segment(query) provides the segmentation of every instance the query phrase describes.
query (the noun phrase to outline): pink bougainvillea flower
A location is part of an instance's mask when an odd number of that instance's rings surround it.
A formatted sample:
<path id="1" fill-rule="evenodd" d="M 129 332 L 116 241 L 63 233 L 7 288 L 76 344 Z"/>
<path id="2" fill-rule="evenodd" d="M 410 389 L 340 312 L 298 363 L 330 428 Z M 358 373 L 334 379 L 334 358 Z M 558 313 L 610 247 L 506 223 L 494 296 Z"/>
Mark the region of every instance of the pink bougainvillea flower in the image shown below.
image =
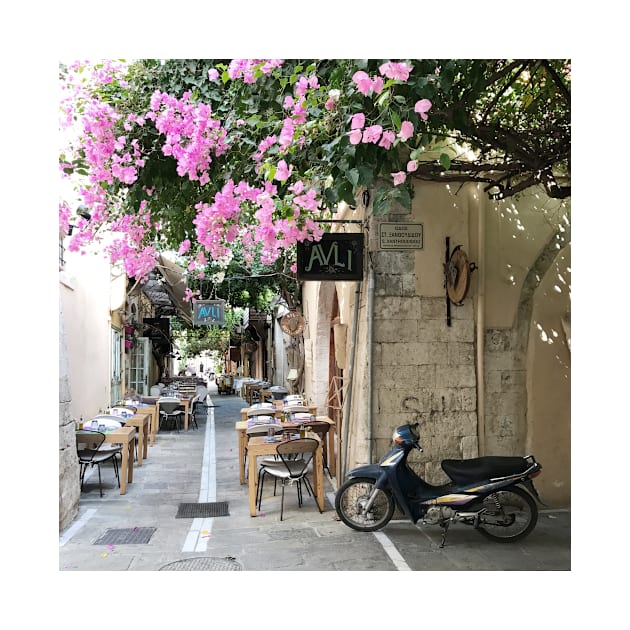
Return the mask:
<path id="1" fill-rule="evenodd" d="M 331 97 L 329 97 L 324 106 L 326 110 L 331 111 L 335 109 L 336 108 L 336 104 L 335 100 Z"/>
<path id="2" fill-rule="evenodd" d="M 380 73 L 388 78 L 404 81 L 407 81 L 410 73 L 413 67 L 403 62 L 398 63 L 394 62 L 386 62 L 379 67 Z"/>
<path id="3" fill-rule="evenodd" d="M 180 245 L 178 252 L 181 256 L 181 254 L 185 254 L 190 249 L 191 245 L 191 243 L 189 239 L 185 239 Z"/>
<path id="4" fill-rule="evenodd" d="M 289 190 L 297 195 L 301 194 L 303 192 L 304 188 L 304 183 L 301 181 L 303 180 L 299 180 L 289 187 Z"/>
<path id="5" fill-rule="evenodd" d="M 380 146 L 386 149 L 389 149 L 395 139 L 395 135 L 393 131 L 389 130 L 383 132 L 382 137 L 380 141 L 378 146 Z"/>
<path id="6" fill-rule="evenodd" d="M 405 182 L 406 178 L 406 174 L 404 171 L 400 171 L 395 173 L 391 173 L 391 174 L 393 178 L 393 182 L 394 186 L 400 185 L 401 184 Z"/>
<path id="7" fill-rule="evenodd" d="M 285 160 L 280 160 L 277 166 L 276 175 L 275 173 L 274 179 L 281 181 L 286 181 L 290 176 L 293 169 L 293 165 L 288 167 Z"/>
<path id="8" fill-rule="evenodd" d="M 427 99 L 422 99 L 417 101 L 414 107 L 414 111 L 420 114 L 421 118 L 426 121 L 428 117 L 426 113 L 432 106 L 432 102 Z"/>
<path id="9" fill-rule="evenodd" d="M 365 143 L 377 143 L 381 136 L 382 132 L 382 127 L 379 125 L 375 125 L 368 127 L 364 130 L 363 135 L 362 141 Z"/>
<path id="10" fill-rule="evenodd" d="M 409 121 L 402 121 L 401 129 L 398 135 L 403 141 L 413 136 L 414 130 L 413 124 Z"/>
<path id="11" fill-rule="evenodd" d="M 358 71 L 353 75 L 352 80 L 356 85 L 358 90 L 362 93 L 367 96 L 369 92 L 372 87 L 372 82 L 369 76 L 366 72 L 362 71 Z"/>
<path id="12" fill-rule="evenodd" d="M 351 129 L 355 130 L 356 129 L 362 129 L 365 123 L 365 117 L 363 113 L 358 113 L 353 115 L 351 122 Z"/>
<path id="13" fill-rule="evenodd" d="M 219 73 L 215 68 L 211 68 L 208 72 L 208 77 L 211 81 L 219 77 Z"/>
<path id="14" fill-rule="evenodd" d="M 360 129 L 356 129 L 348 133 L 350 140 L 350 144 L 351 144 L 355 145 L 360 143 L 363 135 L 363 133 Z"/>
<path id="15" fill-rule="evenodd" d="M 384 82 L 382 78 L 377 76 L 376 76 L 372 79 L 371 84 L 371 86 L 374 93 L 379 94 L 381 93 L 384 86 Z"/>
<path id="16" fill-rule="evenodd" d="M 414 172 L 417 170 L 418 166 L 418 161 L 416 160 L 409 160 L 407 164 L 407 172 Z"/>

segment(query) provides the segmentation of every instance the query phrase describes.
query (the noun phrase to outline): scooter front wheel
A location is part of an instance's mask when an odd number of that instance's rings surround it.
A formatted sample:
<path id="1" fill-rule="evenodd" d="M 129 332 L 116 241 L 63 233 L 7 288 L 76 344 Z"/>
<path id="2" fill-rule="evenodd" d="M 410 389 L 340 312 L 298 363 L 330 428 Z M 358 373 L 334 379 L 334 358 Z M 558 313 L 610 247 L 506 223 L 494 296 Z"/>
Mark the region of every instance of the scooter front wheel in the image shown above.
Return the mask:
<path id="1" fill-rule="evenodd" d="M 369 532 L 378 530 L 385 526 L 392 518 L 395 507 L 393 497 L 388 493 L 375 487 L 375 480 L 367 478 L 352 478 L 344 483 L 337 492 L 335 500 L 335 508 L 340 518 L 347 526 L 358 531 Z M 366 510 L 369 499 L 374 495 L 370 507 Z"/>

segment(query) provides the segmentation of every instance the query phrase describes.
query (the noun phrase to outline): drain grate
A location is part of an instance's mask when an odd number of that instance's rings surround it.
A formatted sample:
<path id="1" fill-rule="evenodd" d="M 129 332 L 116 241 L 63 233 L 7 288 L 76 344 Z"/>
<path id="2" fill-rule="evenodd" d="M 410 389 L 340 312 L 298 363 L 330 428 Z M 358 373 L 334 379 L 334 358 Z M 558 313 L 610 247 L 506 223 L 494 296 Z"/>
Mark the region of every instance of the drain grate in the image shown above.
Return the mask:
<path id="1" fill-rule="evenodd" d="M 144 528 L 139 528 L 120 529 L 109 529 L 98 539 L 93 543 L 94 545 L 125 544 L 147 544 L 156 529 L 152 527 Z"/>
<path id="2" fill-rule="evenodd" d="M 180 503 L 178 509 L 176 516 L 176 518 L 202 518 L 224 516 L 229 516 L 228 502 L 215 502 L 213 503 Z"/>
<path id="3" fill-rule="evenodd" d="M 159 569 L 161 571 L 243 571 L 241 564 L 228 558 L 200 557 L 202 558 L 191 558 L 173 562 L 164 566 Z"/>

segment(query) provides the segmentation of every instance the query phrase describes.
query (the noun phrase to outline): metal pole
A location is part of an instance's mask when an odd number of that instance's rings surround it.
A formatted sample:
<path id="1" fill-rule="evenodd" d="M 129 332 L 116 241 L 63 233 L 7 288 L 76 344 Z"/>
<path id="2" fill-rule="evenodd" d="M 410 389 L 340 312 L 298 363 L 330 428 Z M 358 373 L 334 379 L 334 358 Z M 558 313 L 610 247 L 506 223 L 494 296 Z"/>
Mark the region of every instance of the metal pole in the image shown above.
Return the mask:
<path id="1" fill-rule="evenodd" d="M 367 401 L 367 421 L 368 425 L 367 432 L 368 463 L 371 464 L 373 460 L 373 418 L 372 407 L 373 355 L 373 324 L 374 302 L 374 270 L 371 259 L 369 259 L 368 282 L 367 323 L 368 328 L 367 351 L 367 378 L 368 382 Z"/>
<path id="2" fill-rule="evenodd" d="M 349 428 L 349 419 L 352 395 L 352 386 L 355 356 L 356 340 L 358 329 L 358 315 L 361 291 L 361 282 L 356 283 L 355 299 L 353 323 L 353 339 L 348 374 L 348 384 L 347 395 L 344 402 L 344 411 L 342 437 L 342 448 L 341 469 L 339 479 L 341 483 L 345 477 L 347 462 L 347 448 Z"/>

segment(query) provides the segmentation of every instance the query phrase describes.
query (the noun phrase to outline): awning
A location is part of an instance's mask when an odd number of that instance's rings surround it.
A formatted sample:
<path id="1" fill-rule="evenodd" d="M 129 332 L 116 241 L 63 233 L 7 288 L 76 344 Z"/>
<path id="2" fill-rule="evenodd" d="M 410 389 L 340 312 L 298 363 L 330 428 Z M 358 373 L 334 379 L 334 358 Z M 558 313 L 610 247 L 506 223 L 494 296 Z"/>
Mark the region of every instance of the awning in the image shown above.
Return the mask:
<path id="1" fill-rule="evenodd" d="M 150 277 L 141 289 L 162 315 L 176 314 L 189 324 L 192 324 L 192 303 L 184 300 L 187 287 L 187 271 L 160 253 L 156 268 L 163 280 Z"/>

